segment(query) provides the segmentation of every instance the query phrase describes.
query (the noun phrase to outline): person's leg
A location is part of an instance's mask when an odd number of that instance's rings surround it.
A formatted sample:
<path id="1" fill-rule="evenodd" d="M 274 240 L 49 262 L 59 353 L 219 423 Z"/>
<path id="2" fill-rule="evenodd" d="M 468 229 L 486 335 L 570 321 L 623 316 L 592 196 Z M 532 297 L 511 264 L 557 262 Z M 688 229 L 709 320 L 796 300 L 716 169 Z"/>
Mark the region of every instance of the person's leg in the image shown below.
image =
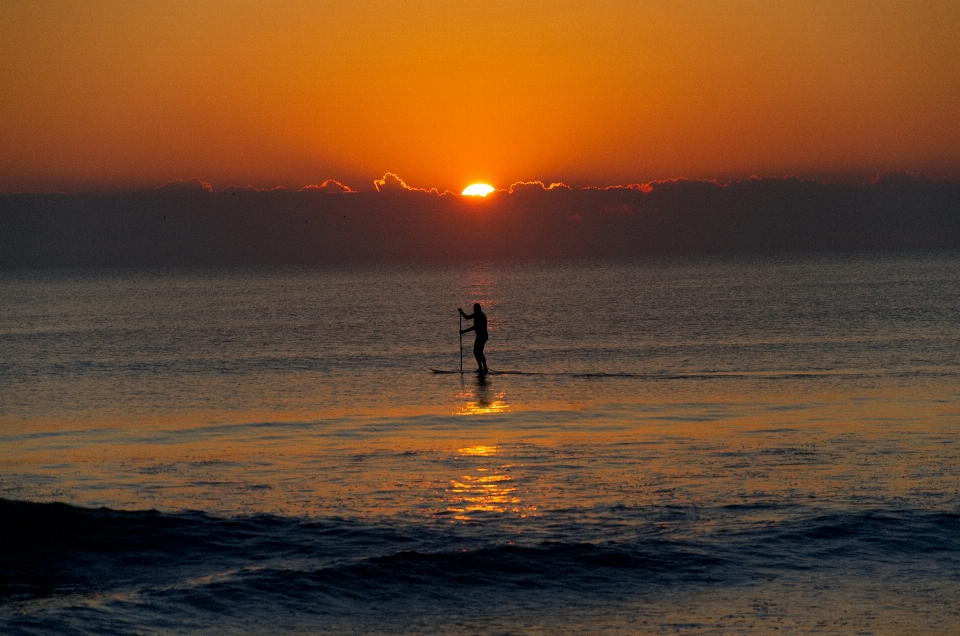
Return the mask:
<path id="1" fill-rule="evenodd" d="M 487 371 L 488 370 L 485 356 L 483 350 L 487 339 L 478 338 L 475 343 L 474 352 L 476 358 L 479 366 L 479 370 Z"/>

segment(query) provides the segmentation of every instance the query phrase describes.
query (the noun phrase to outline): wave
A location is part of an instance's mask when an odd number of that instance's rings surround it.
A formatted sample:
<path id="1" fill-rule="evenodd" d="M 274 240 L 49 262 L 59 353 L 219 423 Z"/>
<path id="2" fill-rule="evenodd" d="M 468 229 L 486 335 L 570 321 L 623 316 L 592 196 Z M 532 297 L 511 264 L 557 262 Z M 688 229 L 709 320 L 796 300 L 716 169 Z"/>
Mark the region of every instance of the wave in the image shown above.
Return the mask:
<path id="1" fill-rule="evenodd" d="M 903 510 L 844 512 L 803 511 L 778 522 L 727 527 L 705 533 L 692 527 L 670 532 L 638 526 L 633 540 L 597 541 L 552 540 L 541 532 L 527 538 L 496 529 L 462 532 L 451 526 L 338 519 L 314 519 L 261 515 L 221 519 L 201 512 L 162 513 L 155 511 L 130 512 L 0 499 L 0 558 L 0 602 L 115 589 L 142 588 L 173 595 L 187 583 L 192 592 L 204 587 L 235 594 L 259 590 L 281 595 L 315 595 L 358 599 L 419 589 L 451 595 L 474 593 L 479 589 L 563 590 L 602 594 L 667 586 L 741 581 L 752 576 L 843 567 L 848 570 L 883 562 L 917 562 L 960 563 L 960 515 L 950 512 Z M 736 517 L 736 506 L 730 506 L 725 514 Z"/>

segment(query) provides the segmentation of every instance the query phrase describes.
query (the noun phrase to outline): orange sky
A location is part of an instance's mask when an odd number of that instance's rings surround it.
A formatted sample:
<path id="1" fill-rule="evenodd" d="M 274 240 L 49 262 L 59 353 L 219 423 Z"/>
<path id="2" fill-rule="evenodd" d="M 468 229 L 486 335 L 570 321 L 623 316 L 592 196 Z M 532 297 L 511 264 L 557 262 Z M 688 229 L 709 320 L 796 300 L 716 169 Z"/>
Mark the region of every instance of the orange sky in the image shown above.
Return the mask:
<path id="1" fill-rule="evenodd" d="M 413 186 L 457 190 L 476 180 L 502 187 L 519 180 L 563 181 L 572 185 L 606 185 L 675 177 L 732 178 L 789 174 L 819 178 L 862 179 L 884 170 L 924 171 L 934 177 L 960 178 L 960 2 L 946 1 L 669 1 L 431 2 L 313 1 L 69 2 L 0 0 L 0 191 L 95 190 L 159 185 L 170 180 L 197 178 L 214 184 L 300 187 L 333 177 L 355 189 L 371 189 L 373 180 L 391 170 Z"/>

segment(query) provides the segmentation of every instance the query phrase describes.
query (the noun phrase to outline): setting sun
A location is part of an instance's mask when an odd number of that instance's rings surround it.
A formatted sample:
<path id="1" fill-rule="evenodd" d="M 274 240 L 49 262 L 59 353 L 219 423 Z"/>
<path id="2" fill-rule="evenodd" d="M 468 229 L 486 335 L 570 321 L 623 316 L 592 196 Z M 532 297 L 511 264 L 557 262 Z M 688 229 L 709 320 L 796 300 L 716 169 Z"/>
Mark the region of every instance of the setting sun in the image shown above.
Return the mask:
<path id="1" fill-rule="evenodd" d="M 462 195 L 471 196 L 478 196 L 485 197 L 496 189 L 487 184 L 477 183 L 479 184 L 473 184 L 469 186 L 462 191 Z"/>

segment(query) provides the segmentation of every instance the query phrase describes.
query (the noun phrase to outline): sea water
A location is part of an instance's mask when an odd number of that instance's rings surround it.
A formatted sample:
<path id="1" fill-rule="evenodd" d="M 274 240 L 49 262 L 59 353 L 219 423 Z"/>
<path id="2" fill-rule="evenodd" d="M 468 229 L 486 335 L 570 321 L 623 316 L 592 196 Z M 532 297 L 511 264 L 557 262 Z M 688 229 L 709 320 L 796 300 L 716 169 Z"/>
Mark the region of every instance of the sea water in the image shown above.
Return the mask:
<path id="1" fill-rule="evenodd" d="M 18 634 L 236 633 L 547 634 L 580 633 L 699 633 L 948 634 L 960 631 L 960 254 L 919 253 L 732 257 L 611 261 L 329 266 L 312 268 L 19 272 L 0 275 L 0 632 Z M 480 377 L 457 310 L 476 301 L 490 318 L 487 358 L 494 373 Z"/>

